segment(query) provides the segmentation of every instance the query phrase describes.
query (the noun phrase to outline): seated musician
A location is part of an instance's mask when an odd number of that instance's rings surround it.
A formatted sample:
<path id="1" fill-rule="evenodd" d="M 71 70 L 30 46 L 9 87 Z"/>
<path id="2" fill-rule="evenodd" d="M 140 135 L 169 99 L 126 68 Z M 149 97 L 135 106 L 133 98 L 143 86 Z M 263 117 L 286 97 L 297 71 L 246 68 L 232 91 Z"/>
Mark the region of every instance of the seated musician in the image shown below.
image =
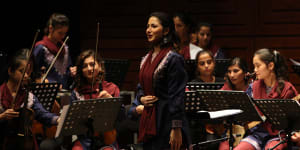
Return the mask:
<path id="1" fill-rule="evenodd" d="M 238 57 L 234 57 L 236 58 L 231 59 L 228 65 L 226 76 L 226 82 L 225 82 L 223 87 L 219 90 L 226 90 L 233 91 L 231 90 L 238 91 L 245 91 L 245 93 L 249 86 L 249 82 L 250 76 L 248 72 L 248 66 L 246 62 L 242 59 Z M 233 131 L 235 131 L 239 130 L 239 133 L 241 136 L 245 134 L 245 130 L 244 127 L 237 125 L 233 125 Z M 229 149 L 229 142 L 227 141 L 220 143 L 219 148 L 220 150 L 224 150 Z M 239 140 L 243 137 L 238 137 L 240 138 L 235 138 L 236 142 L 235 140 L 234 145 L 238 144 Z"/>
<path id="2" fill-rule="evenodd" d="M 252 83 L 249 87 L 250 90 L 254 99 L 290 99 L 296 96 L 298 93 L 294 86 L 289 82 L 287 80 L 287 66 L 283 57 L 278 51 L 272 51 L 268 49 L 260 49 L 255 52 L 253 59 L 254 71 L 255 71 L 257 80 Z M 251 129 L 250 130 L 250 134 L 245 138 L 240 143 L 235 149 L 250 149 L 248 150 L 257 149 L 268 149 L 274 146 L 279 143 L 279 139 L 278 135 L 279 131 L 273 128 L 270 122 L 267 121 L 259 124 Z M 286 148 L 287 144 L 281 144 L 275 149 L 282 149 Z M 294 138 L 295 141 L 297 139 L 297 135 Z M 263 114 L 258 110 L 261 116 Z"/>
<path id="3" fill-rule="evenodd" d="M 31 132 L 32 124 L 33 119 L 36 119 L 45 125 L 50 126 L 58 123 L 59 117 L 45 110 L 41 104 L 35 96 L 30 92 L 26 88 L 30 81 L 30 75 L 32 71 L 33 65 L 31 60 L 26 67 L 27 62 L 29 55 L 27 49 L 22 49 L 15 54 L 11 59 L 9 59 L 6 82 L 3 83 L 0 87 L 0 129 L 2 130 L 0 133 L 1 145 L 2 147 L 0 149 L 38 149 L 38 146 L 34 137 Z M 20 130 L 25 130 L 24 134 L 20 134 Z M 21 85 L 18 91 L 18 85 Z M 27 111 L 18 111 L 20 110 L 29 110 Z M 24 122 L 20 121 L 25 118 Z M 23 78 L 23 73 L 25 70 L 24 76 Z"/>
<path id="4" fill-rule="evenodd" d="M 119 97 L 119 93 L 120 93 L 119 89 L 115 84 L 108 82 L 103 79 L 104 73 L 104 66 L 101 59 L 98 54 L 95 61 L 94 60 L 95 52 L 92 50 L 86 50 L 81 52 L 77 60 L 76 66 L 77 66 L 76 83 L 75 88 L 72 92 L 71 97 L 71 102 L 78 100 L 84 100 L 100 98 L 104 98 Z M 109 131 L 99 135 L 101 140 L 100 143 L 104 145 L 97 145 L 101 147 L 105 145 L 112 145 L 116 148 L 119 146 L 116 143 L 116 130 L 112 130 L 114 131 Z M 91 142 L 92 138 L 85 135 L 79 135 L 78 138 L 73 147 L 73 150 L 86 149 L 91 149 Z M 92 83 L 94 79 L 93 88 L 92 90 Z M 93 142 L 98 143 L 99 142 Z M 94 74 L 93 72 L 94 69 Z"/>
<path id="5" fill-rule="evenodd" d="M 196 60 L 197 66 L 195 74 L 196 75 L 195 79 L 192 80 L 192 82 L 204 82 L 209 83 L 220 82 L 224 82 L 224 79 L 221 77 L 216 77 L 214 74 L 215 65 L 215 61 L 213 56 L 211 52 L 209 51 L 199 51 L 196 56 Z"/>

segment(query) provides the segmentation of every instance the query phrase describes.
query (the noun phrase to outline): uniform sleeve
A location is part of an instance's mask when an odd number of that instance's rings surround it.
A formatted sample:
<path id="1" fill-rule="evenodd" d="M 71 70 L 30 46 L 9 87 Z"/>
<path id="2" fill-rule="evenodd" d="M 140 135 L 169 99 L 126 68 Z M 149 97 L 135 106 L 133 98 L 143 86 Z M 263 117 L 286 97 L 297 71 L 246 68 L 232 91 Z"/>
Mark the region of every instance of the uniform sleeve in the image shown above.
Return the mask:
<path id="1" fill-rule="evenodd" d="M 38 45 L 34 48 L 33 52 L 34 60 L 34 64 L 38 72 L 39 70 L 40 72 L 41 67 L 45 65 L 44 62 L 44 52 L 43 45 Z M 46 65 L 45 67 L 47 67 Z"/>
<path id="2" fill-rule="evenodd" d="M 168 74 L 168 93 L 169 97 L 168 101 L 169 111 L 171 113 L 172 127 L 173 128 L 178 127 L 182 127 L 182 121 L 185 114 L 184 111 L 184 103 L 185 91 L 187 80 L 187 75 L 184 69 L 184 62 L 183 58 L 176 55 L 174 57 L 169 60 L 168 69 L 167 76 Z"/>
<path id="3" fill-rule="evenodd" d="M 136 98 L 138 102 L 138 103 L 142 104 L 141 101 L 140 101 L 142 96 L 144 96 L 144 92 L 142 88 L 140 83 L 137 85 Z"/>
<path id="4" fill-rule="evenodd" d="M 143 105 L 137 100 L 137 97 L 136 97 L 133 102 L 128 112 L 128 118 L 133 119 L 139 118 L 138 117 L 138 115 L 136 111 L 136 107 L 139 105 Z"/>
<path id="5" fill-rule="evenodd" d="M 36 97 L 34 97 L 34 100 L 32 108 L 34 111 L 36 120 L 37 120 L 47 126 L 49 126 L 57 124 L 57 122 L 58 116 L 57 116 L 53 113 L 51 113 L 45 109 L 44 108 L 41 103 L 40 103 Z"/>

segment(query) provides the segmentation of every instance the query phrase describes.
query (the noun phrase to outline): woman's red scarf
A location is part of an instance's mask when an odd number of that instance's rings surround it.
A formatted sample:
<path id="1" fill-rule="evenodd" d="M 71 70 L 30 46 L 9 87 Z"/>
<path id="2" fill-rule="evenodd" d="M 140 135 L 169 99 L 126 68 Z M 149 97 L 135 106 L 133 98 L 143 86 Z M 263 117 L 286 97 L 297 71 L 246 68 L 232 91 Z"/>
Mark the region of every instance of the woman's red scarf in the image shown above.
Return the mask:
<path id="1" fill-rule="evenodd" d="M 231 91 L 232 89 L 226 81 L 223 86 L 220 90 L 226 90 Z"/>
<path id="2" fill-rule="evenodd" d="M 271 92 L 267 94 L 266 91 L 266 86 L 263 80 L 258 80 L 254 82 L 252 87 L 253 93 L 253 98 L 256 99 L 291 99 L 297 95 L 298 95 L 298 93 L 297 91 L 291 83 L 287 82 L 284 83 L 284 88 L 281 93 L 280 96 L 276 91 L 276 89 L 278 85 L 278 81 L 272 89 Z M 263 125 L 264 128 L 268 131 L 270 135 L 277 135 L 279 131 L 273 129 L 271 124 L 269 122 L 265 122 Z M 262 115 L 261 111 L 257 108 L 257 109 L 261 116 Z"/>
<path id="3" fill-rule="evenodd" d="M 114 97 L 118 97 L 119 95 L 119 91 L 116 86 L 112 83 L 110 83 L 106 81 L 102 81 L 102 87 L 99 88 L 99 84 L 94 84 L 93 87 L 93 91 L 91 86 L 90 84 L 88 85 L 81 86 L 78 90 L 79 93 L 83 95 L 84 95 L 84 99 L 94 99 L 98 98 L 99 93 L 103 90 L 107 91 L 108 93 Z"/>
<path id="4" fill-rule="evenodd" d="M 182 49 L 179 50 L 179 54 L 181 54 L 184 58 L 186 60 L 190 59 L 190 49 L 189 45 L 184 46 Z"/>
<path id="5" fill-rule="evenodd" d="M 50 40 L 47 36 L 44 36 L 42 40 L 37 42 L 35 45 L 35 46 L 39 45 L 43 45 L 54 55 L 55 55 L 58 53 L 60 46 L 64 43 L 62 42 L 58 42 L 58 45 L 57 45 Z M 62 56 L 64 55 L 65 51 L 64 47 L 60 54 Z"/>
<path id="6" fill-rule="evenodd" d="M 273 87 L 271 92 L 268 95 L 266 92 L 266 86 L 263 80 L 258 80 L 253 83 L 253 98 L 258 99 L 291 99 L 299 93 L 297 91 L 291 83 L 287 82 L 284 83 L 284 88 L 281 93 L 280 96 L 276 91 L 278 85 L 278 83 L 277 81 L 274 87 Z"/>
<path id="7" fill-rule="evenodd" d="M 145 95 L 154 95 L 155 93 L 153 89 L 153 78 L 154 72 L 157 67 L 161 61 L 171 49 L 171 46 L 170 48 L 166 48 L 161 50 L 160 51 L 152 62 L 151 63 L 152 58 L 153 50 L 149 52 L 148 56 L 141 69 L 139 75 L 139 79 Z M 144 107 L 143 113 L 142 113 L 139 126 L 139 136 L 138 141 L 141 142 L 145 142 L 147 141 L 156 135 L 156 110 L 155 104 L 151 107 Z"/>
<path id="8" fill-rule="evenodd" d="M 0 96 L 1 104 L 4 109 L 10 109 L 12 105 L 13 99 L 13 97 L 6 83 L 3 83 L 0 87 L 0 94 L 1 94 Z M 19 109 L 22 104 L 25 97 L 26 97 L 26 93 L 25 91 L 20 89 L 20 92 L 19 90 L 18 95 L 15 101 L 15 108 L 13 109 Z"/>

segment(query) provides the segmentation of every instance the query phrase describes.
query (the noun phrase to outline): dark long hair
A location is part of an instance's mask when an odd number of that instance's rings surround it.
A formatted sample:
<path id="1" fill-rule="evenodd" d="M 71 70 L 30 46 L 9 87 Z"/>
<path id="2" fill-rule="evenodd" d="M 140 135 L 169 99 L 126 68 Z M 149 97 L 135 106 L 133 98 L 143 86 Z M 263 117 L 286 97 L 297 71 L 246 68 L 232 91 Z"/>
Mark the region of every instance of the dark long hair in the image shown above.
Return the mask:
<path id="1" fill-rule="evenodd" d="M 75 79 L 75 84 L 77 88 L 79 88 L 87 84 L 88 84 L 87 80 L 83 75 L 82 68 L 83 70 L 83 64 L 85 59 L 92 56 L 94 59 L 95 53 L 95 51 L 91 49 L 87 49 L 87 50 L 82 51 L 78 57 L 76 62 L 77 70 L 76 76 Z M 101 67 L 102 71 L 103 71 L 101 75 L 104 76 L 105 70 L 103 60 L 100 56 L 99 53 L 96 57 L 96 61 Z M 100 76 L 99 78 L 95 78 L 95 81 L 98 82 L 100 81 Z"/>
<path id="2" fill-rule="evenodd" d="M 274 70 L 276 77 L 276 78 L 278 82 L 278 86 L 276 90 L 277 93 L 280 94 L 284 88 L 284 84 L 285 80 L 288 80 L 288 72 L 287 68 L 288 68 L 284 58 L 281 54 L 277 51 L 276 50 L 272 51 L 266 48 L 264 48 L 256 51 L 254 55 L 257 55 L 260 59 L 261 60 L 267 65 L 272 62 L 274 63 Z"/>
<path id="3" fill-rule="evenodd" d="M 20 67 L 21 63 L 21 61 L 27 60 L 29 56 L 29 49 L 25 48 L 23 48 L 17 51 L 11 56 L 8 59 L 8 65 L 6 66 L 6 70 L 7 70 L 5 74 L 4 81 L 8 81 L 9 77 L 8 73 L 8 69 L 9 69 L 13 72 L 14 72 Z M 29 60 L 30 67 L 32 68 L 29 68 L 34 70 L 33 66 L 34 58 L 32 55 Z"/>
<path id="4" fill-rule="evenodd" d="M 238 67 L 244 72 L 242 73 L 247 73 L 249 71 L 247 63 L 242 59 L 238 57 L 234 57 L 236 58 L 231 59 L 228 65 L 227 70 L 228 70 L 230 66 L 237 65 L 238 65 Z M 226 75 L 227 81 L 228 82 L 231 89 L 236 90 L 236 88 L 234 84 L 233 85 L 231 81 L 228 76 L 229 75 Z M 248 85 L 249 78 L 245 77 L 244 80 L 246 85 L 247 83 Z"/>
<path id="5" fill-rule="evenodd" d="M 49 26 L 51 25 L 54 29 L 59 28 L 66 26 L 69 27 L 69 19 L 66 15 L 58 13 L 53 13 L 50 17 L 48 21 L 47 20 L 46 28 L 45 26 L 44 31 L 45 35 L 48 35 L 49 31 Z"/>
<path id="6" fill-rule="evenodd" d="M 162 12 L 154 12 L 149 15 L 148 20 L 151 17 L 157 17 L 160 22 L 160 23 L 163 27 L 163 31 L 164 30 L 168 28 L 169 28 L 169 33 L 161 39 L 158 43 L 154 43 L 151 45 L 151 49 L 154 47 L 152 46 L 159 45 L 161 49 L 162 48 L 166 48 L 172 46 L 175 39 L 174 30 L 174 26 L 172 18 L 166 13 Z"/>

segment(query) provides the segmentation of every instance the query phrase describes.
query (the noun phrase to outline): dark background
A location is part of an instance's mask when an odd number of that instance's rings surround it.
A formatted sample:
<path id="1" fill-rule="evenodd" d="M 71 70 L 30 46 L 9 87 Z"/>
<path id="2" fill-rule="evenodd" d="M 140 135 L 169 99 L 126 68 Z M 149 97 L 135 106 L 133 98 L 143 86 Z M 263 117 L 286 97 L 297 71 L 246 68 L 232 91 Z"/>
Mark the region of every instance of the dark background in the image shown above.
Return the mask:
<path id="1" fill-rule="evenodd" d="M 171 14 L 177 11 L 188 11 L 196 22 L 208 22 L 214 24 L 214 42 L 225 50 L 228 57 L 240 56 L 248 62 L 252 69 L 252 58 L 254 51 L 260 48 L 265 48 L 277 49 L 287 58 L 293 58 L 300 61 L 300 2 L 296 0 L 210 0 L 117 0 L 96 0 L 62 1 L 54 0 L 52 1 L 32 1 L 28 2 L 8 1 L 7 4 L 0 6 L 1 22 L 0 28 L 1 38 L 0 51 L 4 51 L 9 54 L 20 48 L 26 47 L 30 49 L 36 29 L 43 29 L 50 15 L 54 12 L 59 12 L 64 13 L 70 18 L 71 22 L 69 33 L 70 38 L 69 44 L 73 62 L 80 50 L 88 48 L 95 48 L 97 21 L 100 21 L 100 37 L 99 50 L 104 58 L 126 59 L 130 60 L 130 65 L 123 84 L 120 90 L 135 90 L 136 87 L 140 60 L 147 52 L 145 48 L 146 44 L 145 29 L 148 15 L 154 11 L 164 11 Z M 288 60 L 290 81 L 300 90 L 300 77 L 292 70 L 290 62 Z M 43 35 L 41 31 L 39 40 Z"/>

